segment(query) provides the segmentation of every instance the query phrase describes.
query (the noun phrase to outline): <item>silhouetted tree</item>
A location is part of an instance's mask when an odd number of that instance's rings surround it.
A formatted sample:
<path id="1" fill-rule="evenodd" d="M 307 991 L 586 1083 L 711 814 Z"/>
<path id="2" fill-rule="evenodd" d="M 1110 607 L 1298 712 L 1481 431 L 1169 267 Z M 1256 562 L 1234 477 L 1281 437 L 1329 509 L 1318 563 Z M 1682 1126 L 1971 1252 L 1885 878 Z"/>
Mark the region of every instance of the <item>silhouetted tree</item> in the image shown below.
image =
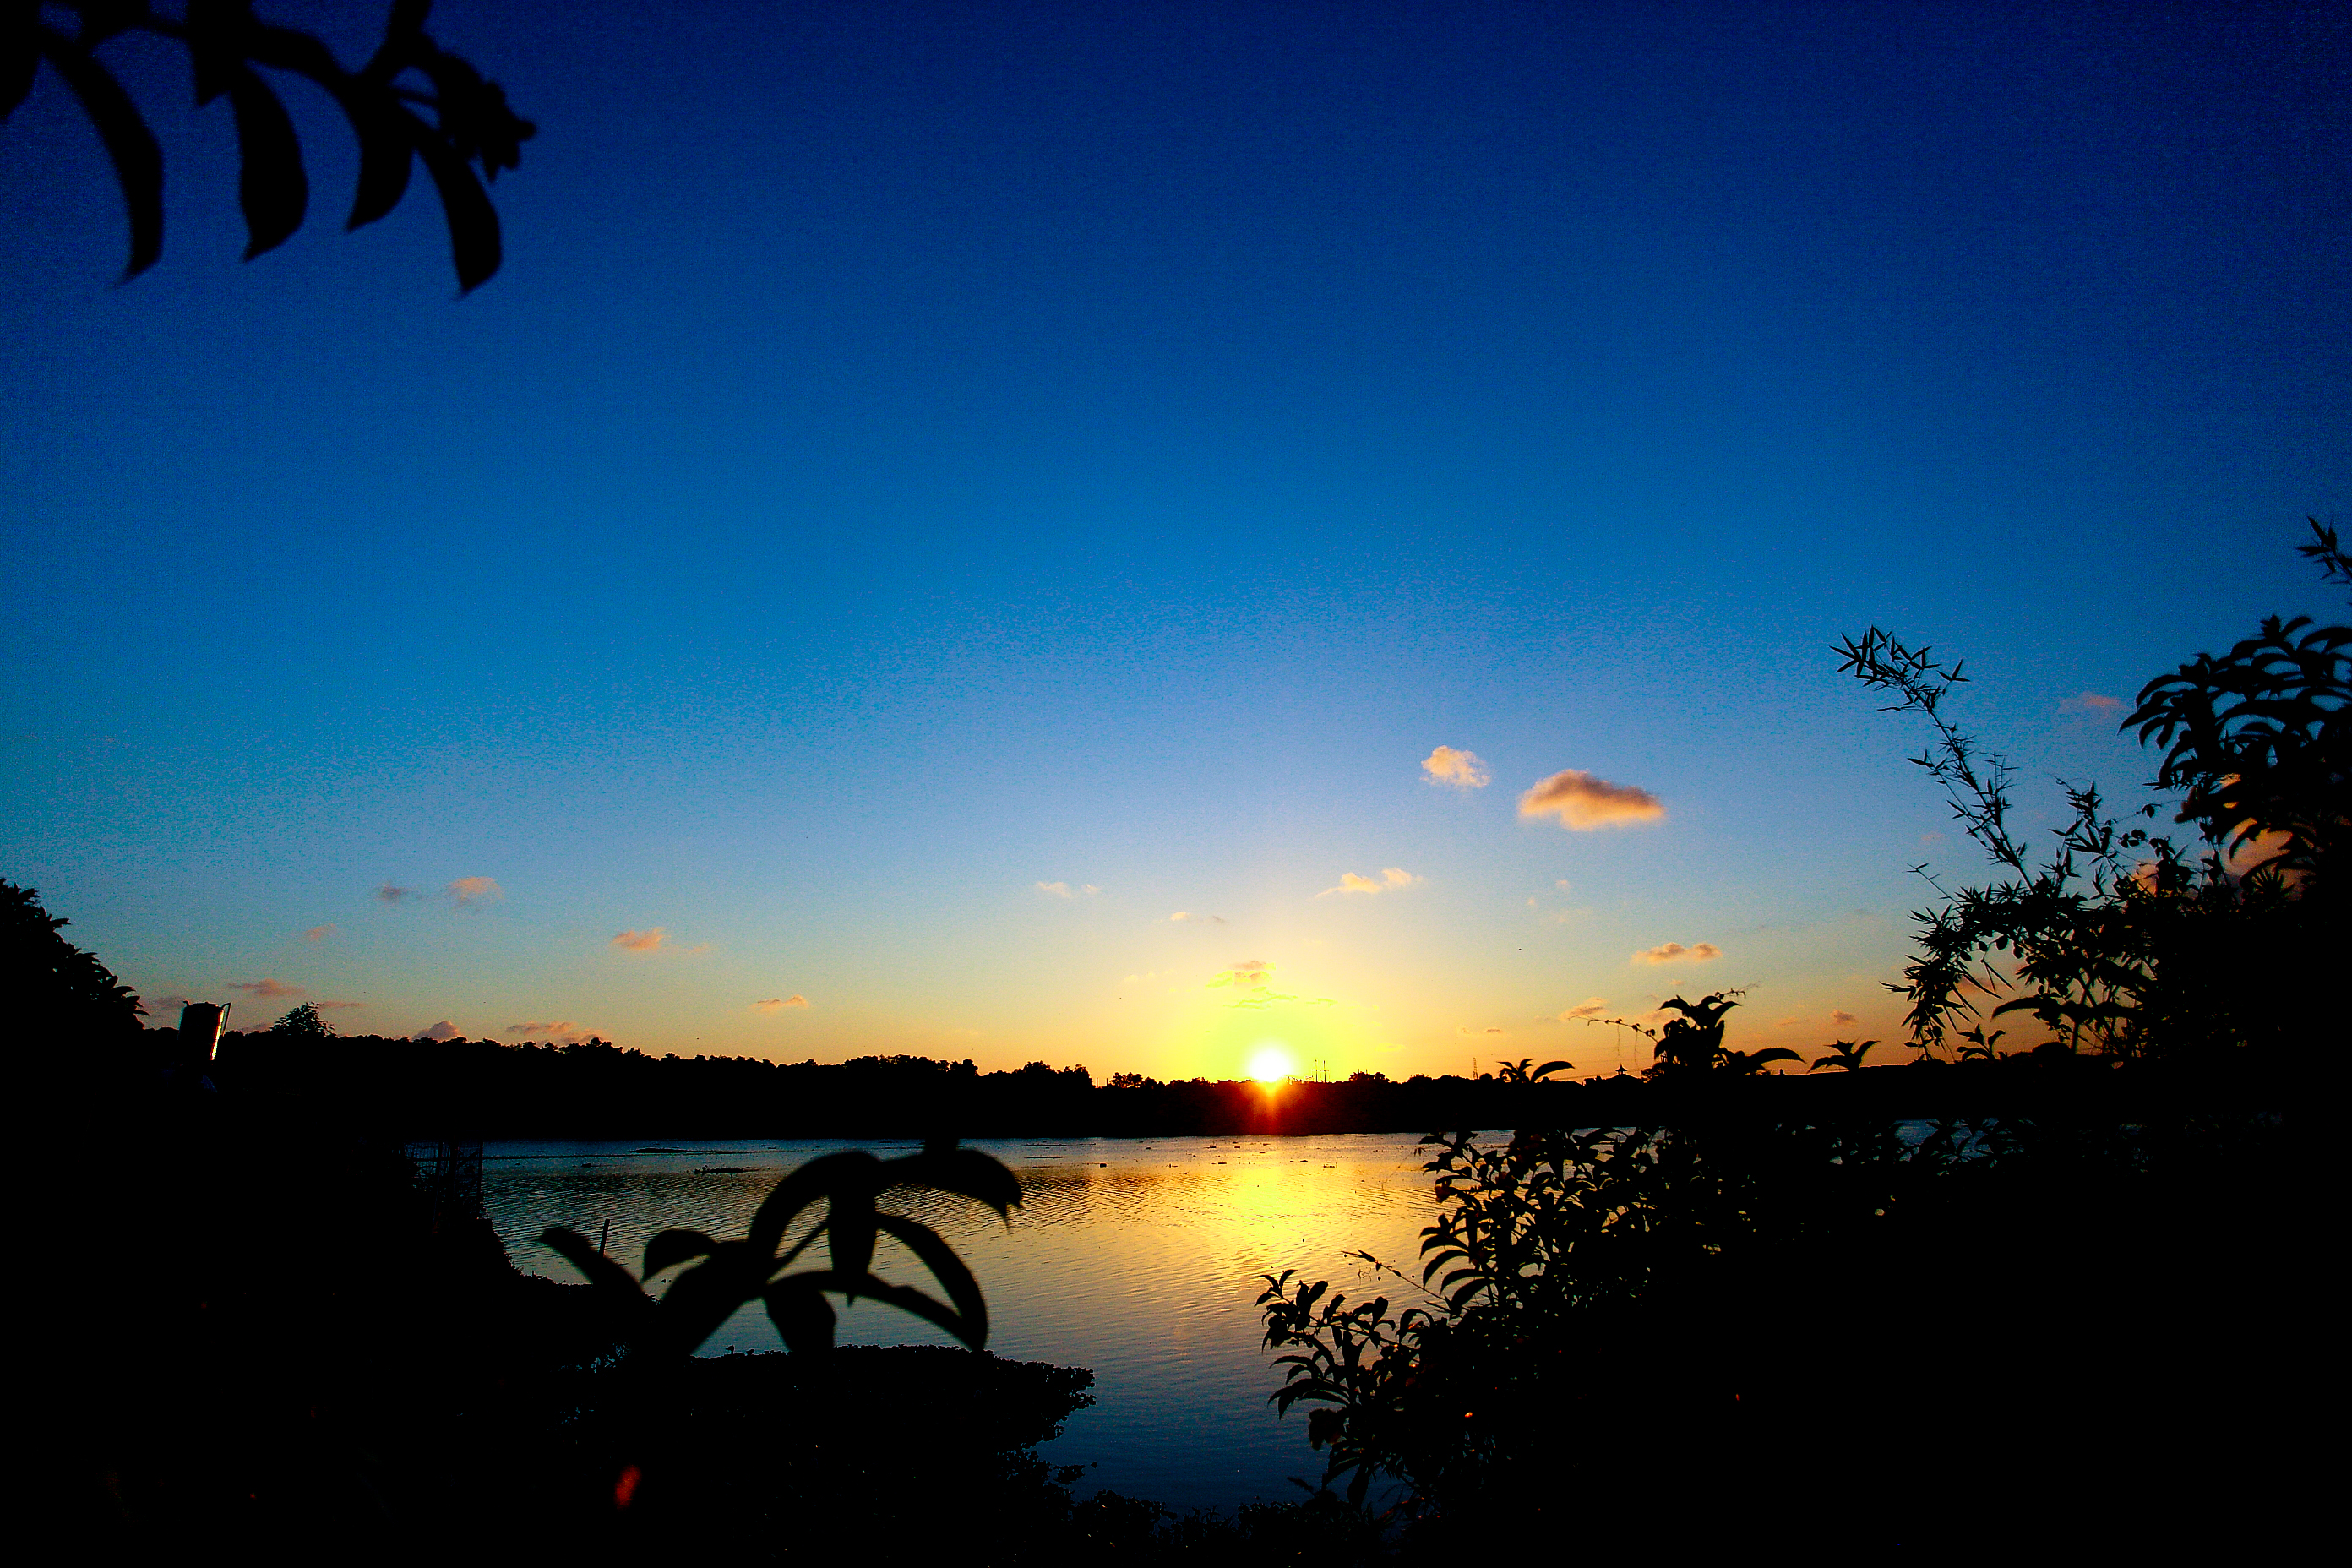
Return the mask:
<path id="1" fill-rule="evenodd" d="M 2226 852 L 2267 847 L 2264 863 L 2302 877 L 2317 877 L 2338 853 L 2352 825 L 2352 626 L 2312 627 L 2308 616 L 2284 621 L 2272 616 L 2256 634 L 2219 658 L 2204 654 L 2144 686 L 2125 728 L 2137 727 L 2140 739 L 2167 748 L 2154 787 L 2185 791 L 2175 821 L 2196 824 L 2206 842 Z M 2352 583 L 2352 563 L 2341 553 L 2336 531 L 2309 521 L 2315 539 L 2299 552 L 2319 563 L 2330 583 Z"/>
<path id="2" fill-rule="evenodd" d="M 136 1033 L 144 1009 L 134 993 L 93 954 L 67 942 L 58 932 L 69 921 L 49 915 L 38 901 L 37 889 L 0 880 L 0 992 L 26 1030 L 24 1037 L 51 1045 Z"/>
<path id="3" fill-rule="evenodd" d="M 382 42 L 363 67 L 350 70 L 313 35 L 258 21 L 248 0 L 190 0 L 178 14 L 165 14 L 147 0 L 12 0 L 0 9 L 0 120 L 24 100 L 45 60 L 75 96 L 106 147 L 128 209 L 131 242 L 125 281 L 152 267 L 162 254 L 163 165 L 160 146 L 131 97 L 96 55 L 110 41 L 133 34 L 159 38 L 186 50 L 199 106 L 226 97 L 237 129 L 240 164 L 239 198 L 248 234 L 247 260 L 277 247 L 301 226 L 310 191 L 293 121 L 261 73 L 262 68 L 310 80 L 336 101 L 359 143 L 360 172 L 347 231 L 391 213 L 405 194 L 415 162 L 422 161 L 443 205 L 461 293 L 476 288 L 498 272 L 503 253 L 499 219 L 479 179 L 519 166 L 520 144 L 536 131 L 509 110 L 502 89 L 425 32 L 430 0 L 394 0 Z M 51 26 L 45 12 L 72 19 L 69 30 Z"/>
<path id="4" fill-rule="evenodd" d="M 323 1016 L 316 1004 L 305 1002 L 292 1008 L 271 1027 L 270 1033 L 283 1037 L 316 1038 L 334 1037 L 335 1031 Z"/>

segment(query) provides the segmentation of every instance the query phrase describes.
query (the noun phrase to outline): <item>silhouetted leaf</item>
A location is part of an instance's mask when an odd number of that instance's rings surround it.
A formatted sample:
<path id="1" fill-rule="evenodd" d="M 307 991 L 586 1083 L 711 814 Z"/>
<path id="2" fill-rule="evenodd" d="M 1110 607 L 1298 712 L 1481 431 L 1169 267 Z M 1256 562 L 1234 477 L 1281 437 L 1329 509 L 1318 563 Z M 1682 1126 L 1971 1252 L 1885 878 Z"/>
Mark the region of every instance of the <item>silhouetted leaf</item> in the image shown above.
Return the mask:
<path id="1" fill-rule="evenodd" d="M 807 1277 L 794 1277 L 765 1291 L 762 1300 L 787 1349 L 794 1353 L 807 1353 L 832 1348 L 836 1321 L 835 1311 L 818 1288 L 800 1282 Z"/>
<path id="2" fill-rule="evenodd" d="M 544 1230 L 538 1240 L 557 1252 L 579 1269 L 590 1283 L 608 1292 L 623 1294 L 634 1300 L 643 1300 L 643 1293 L 636 1280 L 621 1266 L 577 1234 L 559 1226 Z"/>
<path id="3" fill-rule="evenodd" d="M 155 138 L 121 87 L 105 69 L 77 47 L 45 28 L 39 30 L 47 57 L 83 105 L 108 152 L 125 201 L 131 233 L 130 257 L 121 279 L 126 281 L 151 268 L 160 257 L 163 229 L 162 155 Z"/>
<path id="4" fill-rule="evenodd" d="M 919 1185 L 971 1197 L 996 1210 L 1003 1218 L 1022 1199 L 1019 1179 L 998 1160 L 979 1151 L 950 1146 L 942 1151 L 928 1145 L 920 1153 L 888 1162 L 884 1184 Z"/>
<path id="5" fill-rule="evenodd" d="M 878 1185 L 873 1173 L 882 1163 L 865 1151 L 846 1151 L 818 1157 L 798 1167 L 779 1183 L 755 1213 L 746 1237 L 753 1247 L 772 1253 L 794 1218 L 811 1204 L 825 1196 L 855 1173 L 856 1184 L 870 1192 Z"/>
<path id="6" fill-rule="evenodd" d="M 708 1256 L 718 1251 L 720 1244 L 704 1233 L 686 1228 L 668 1228 L 649 1239 L 645 1250 L 643 1268 L 645 1278 L 648 1279 L 666 1269 L 688 1259 Z"/>
<path id="7" fill-rule="evenodd" d="M 903 1216 L 878 1215 L 877 1226 L 906 1245 L 940 1281 L 965 1321 L 984 1340 L 988 1331 L 988 1316 L 984 1299 L 971 1273 L 943 1239 L 928 1227 Z"/>
<path id="8" fill-rule="evenodd" d="M 437 187 L 450 235 L 452 258 L 463 295 L 494 277 L 502 263 L 502 247 L 498 215 L 469 165 L 448 148 L 420 121 L 409 117 L 415 126 L 415 149 Z"/>
<path id="9" fill-rule="evenodd" d="M 388 96 L 351 94 L 343 103 L 359 147 L 360 167 L 352 207 L 345 226 L 348 232 L 383 217 L 398 205 L 409 184 L 415 154 L 411 132 L 404 115 Z"/>
<path id="10" fill-rule="evenodd" d="M 38 13 L 33 6 L 9 6 L 5 15 L 0 15 L 0 121 L 7 119 L 28 93 L 34 82 L 41 55 L 38 28 L 33 23 Z"/>
<path id="11" fill-rule="evenodd" d="M 835 1191 L 826 1221 L 830 1253 L 835 1271 L 852 1278 L 866 1276 L 872 1259 L 877 1220 L 871 1192 L 854 1190 L 847 1192 Z"/>
<path id="12" fill-rule="evenodd" d="M 307 211 L 308 185 L 292 123 L 278 97 L 248 68 L 239 68 L 226 88 L 237 129 L 241 158 L 239 197 L 249 237 L 244 258 L 249 260 L 280 244 L 299 228 Z"/>

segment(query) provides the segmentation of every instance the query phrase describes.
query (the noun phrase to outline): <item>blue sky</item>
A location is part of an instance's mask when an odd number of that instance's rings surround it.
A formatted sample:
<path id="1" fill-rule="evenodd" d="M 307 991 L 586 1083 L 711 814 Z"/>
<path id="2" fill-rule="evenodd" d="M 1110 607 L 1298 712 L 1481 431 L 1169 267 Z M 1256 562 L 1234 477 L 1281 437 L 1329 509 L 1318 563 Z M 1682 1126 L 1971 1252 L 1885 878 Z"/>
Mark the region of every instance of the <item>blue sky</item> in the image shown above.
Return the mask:
<path id="1" fill-rule="evenodd" d="M 1919 736 L 1835 677 L 1828 644 L 1874 621 L 1969 658 L 1968 721 L 2021 764 L 2025 804 L 2047 817 L 2056 773 L 2136 784 L 2150 763 L 2072 698 L 2115 696 L 2273 611 L 2331 611 L 2292 545 L 2305 514 L 2340 521 L 2348 486 L 2345 27 L 2307 5 L 439 5 L 435 26 L 542 127 L 499 186 L 507 268 L 459 301 L 425 192 L 373 230 L 336 233 L 352 162 L 342 129 L 297 92 L 315 189 L 312 223 L 281 251 L 243 265 L 226 110 L 193 111 L 164 56 L 120 60 L 167 146 L 171 224 L 163 263 L 121 289 L 121 216 L 100 155 L 52 79 L 0 133 L 0 545 L 8 563 L 0 861 L 149 996 L 238 997 L 239 1017 L 324 999 L 345 1029 L 569 1027 L 649 1048 L 839 1058 L 877 1049 L 1223 1074 L 1265 1037 L 1337 1069 L 1442 1070 L 1524 1054 L 1614 1065 L 1605 1034 L 1555 1020 L 1594 996 L 1631 1014 L 1677 990 L 1747 985 L 1749 1044 L 1892 1034 L 1915 861 L 1976 874 L 1904 752 Z M 1517 814 L 1520 792 L 1567 768 L 1654 793 L 1664 817 L 1585 832 Z M 1255 962 L 1310 1007 L 1235 1008 L 1213 978 Z M 263 7 L 362 50 L 372 8 Z M 1486 788 L 1433 784 L 1419 765 L 1441 743 L 1486 760 Z M 1318 894 L 1391 866 L 1422 880 L 1378 893 Z M 1720 948 L 1707 962 L 1632 963 L 1665 942 Z"/>

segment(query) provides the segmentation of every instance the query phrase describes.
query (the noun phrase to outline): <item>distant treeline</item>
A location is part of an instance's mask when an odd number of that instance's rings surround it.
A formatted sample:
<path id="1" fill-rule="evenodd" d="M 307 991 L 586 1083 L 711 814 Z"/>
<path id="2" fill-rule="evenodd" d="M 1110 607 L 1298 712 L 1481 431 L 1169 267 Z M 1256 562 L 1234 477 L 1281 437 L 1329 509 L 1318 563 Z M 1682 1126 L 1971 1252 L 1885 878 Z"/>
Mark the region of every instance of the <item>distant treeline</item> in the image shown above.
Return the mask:
<path id="1" fill-rule="evenodd" d="M 219 1090 L 256 1110 L 406 1139 L 457 1137 L 554 1139 L 892 1138 L 1369 1132 L 1666 1123 L 1722 1113 L 1777 1120 L 1913 1119 L 2030 1114 L 2063 1106 L 2117 1112 L 2183 1103 L 2270 1109 L 2270 1076 L 2253 1058 L 2201 1068 L 2193 1078 L 2160 1065 L 2054 1056 L 1745 1079 L 1679 1087 L 1627 1077 L 1576 1082 L 1359 1075 L 1339 1081 L 1155 1080 L 1124 1074 L 1097 1084 L 1085 1068 L 1032 1063 L 1017 1070 L 982 1073 L 972 1064 L 905 1056 L 860 1058 L 838 1065 L 722 1057 L 656 1057 L 600 1042 L 558 1045 L 257 1033 L 226 1036 L 208 1075 Z M 168 1059 L 177 1035 L 163 1029 L 143 1036 L 159 1060 Z"/>

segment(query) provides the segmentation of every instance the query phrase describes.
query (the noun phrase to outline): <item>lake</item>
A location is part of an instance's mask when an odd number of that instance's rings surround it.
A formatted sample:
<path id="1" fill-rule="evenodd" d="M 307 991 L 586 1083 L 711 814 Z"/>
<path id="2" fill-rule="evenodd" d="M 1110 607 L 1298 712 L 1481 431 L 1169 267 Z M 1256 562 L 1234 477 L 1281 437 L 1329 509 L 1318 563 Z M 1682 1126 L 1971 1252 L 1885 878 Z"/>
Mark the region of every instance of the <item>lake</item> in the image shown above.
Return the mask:
<path id="1" fill-rule="evenodd" d="M 1293 1268 L 1356 1297 L 1381 1294 L 1409 1303 L 1411 1289 L 1342 1255 L 1362 1248 L 1414 1274 L 1420 1229 L 1434 1217 L 1426 1151 L 1411 1133 L 1294 1137 L 973 1141 L 1019 1175 L 1025 1196 L 1008 1226 L 978 1205 L 922 1194 L 887 1194 L 881 1206 L 931 1224 L 971 1267 L 988 1300 L 995 1354 L 1092 1369 L 1097 1402 L 1042 1451 L 1052 1463 L 1089 1466 L 1076 1495 L 1105 1488 L 1187 1509 L 1298 1498 L 1287 1478 L 1320 1479 L 1324 1458 L 1307 1445 L 1305 1407 L 1277 1420 L 1267 1396 L 1277 1387 L 1255 1302 L 1264 1275 Z M 611 1253 L 635 1269 L 648 1237 L 674 1226 L 736 1237 L 780 1174 L 840 1142 L 736 1141 L 663 1143 L 492 1142 L 485 1147 L 484 1201 L 489 1218 L 519 1268 L 571 1282 L 579 1277 L 535 1237 L 548 1226 L 563 1225 L 595 1240 L 609 1223 Z M 887 1307 L 865 1302 L 841 1310 L 841 1343 L 951 1343 L 931 1325 Z M 704 1352 L 782 1350 L 772 1325 L 755 1303 L 712 1337 Z M 942 1295 L 922 1267 L 886 1236 L 877 1249 L 876 1273 Z M 913 1143 L 864 1143 L 883 1157 L 911 1152 Z"/>

